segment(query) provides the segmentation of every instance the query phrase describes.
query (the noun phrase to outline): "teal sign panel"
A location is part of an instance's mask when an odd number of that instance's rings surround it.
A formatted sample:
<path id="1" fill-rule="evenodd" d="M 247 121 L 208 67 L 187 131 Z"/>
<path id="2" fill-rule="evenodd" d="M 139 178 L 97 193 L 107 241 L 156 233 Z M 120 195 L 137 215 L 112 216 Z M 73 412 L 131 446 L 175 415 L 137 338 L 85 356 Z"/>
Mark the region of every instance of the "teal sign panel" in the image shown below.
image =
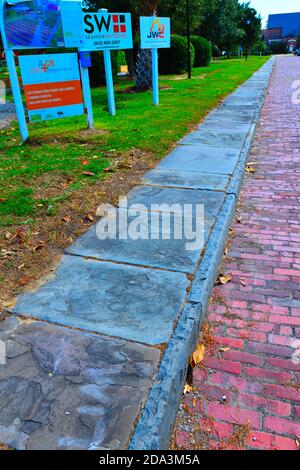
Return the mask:
<path id="1" fill-rule="evenodd" d="M 80 115 L 84 114 L 84 109 L 77 53 L 67 53 L 65 54 L 52 54 L 20 56 L 19 61 L 21 72 L 29 119 L 33 122 L 65 117 Z"/>
<path id="2" fill-rule="evenodd" d="M 170 48 L 170 18 L 150 17 L 140 17 L 140 26 L 141 48 L 143 49 L 147 49 Z"/>

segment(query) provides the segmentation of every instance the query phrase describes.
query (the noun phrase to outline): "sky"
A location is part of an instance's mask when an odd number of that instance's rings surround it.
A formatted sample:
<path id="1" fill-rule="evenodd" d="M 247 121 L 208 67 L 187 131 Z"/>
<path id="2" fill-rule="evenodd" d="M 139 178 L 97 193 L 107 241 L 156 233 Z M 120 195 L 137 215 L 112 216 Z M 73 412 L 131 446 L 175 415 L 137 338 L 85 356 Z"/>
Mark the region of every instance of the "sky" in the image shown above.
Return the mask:
<path id="1" fill-rule="evenodd" d="M 300 0 L 250 0 L 251 6 L 256 9 L 263 19 L 263 27 L 266 24 L 269 14 L 274 13 L 300 12 Z M 242 4 L 248 0 L 240 0 Z"/>

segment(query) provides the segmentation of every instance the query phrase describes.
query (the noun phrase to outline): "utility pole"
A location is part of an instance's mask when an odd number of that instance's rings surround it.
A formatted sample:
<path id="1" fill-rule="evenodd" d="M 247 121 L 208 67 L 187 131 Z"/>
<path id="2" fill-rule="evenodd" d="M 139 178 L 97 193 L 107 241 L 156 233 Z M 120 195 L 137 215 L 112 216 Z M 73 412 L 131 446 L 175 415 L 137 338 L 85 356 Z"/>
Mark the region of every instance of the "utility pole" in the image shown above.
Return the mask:
<path id="1" fill-rule="evenodd" d="M 192 74 L 191 65 L 191 55 L 190 57 L 191 49 L 191 40 L 190 21 L 190 7 L 189 0 L 186 0 L 186 13 L 187 31 L 188 51 L 187 63 L 188 69 L 188 79 L 191 79 Z"/>

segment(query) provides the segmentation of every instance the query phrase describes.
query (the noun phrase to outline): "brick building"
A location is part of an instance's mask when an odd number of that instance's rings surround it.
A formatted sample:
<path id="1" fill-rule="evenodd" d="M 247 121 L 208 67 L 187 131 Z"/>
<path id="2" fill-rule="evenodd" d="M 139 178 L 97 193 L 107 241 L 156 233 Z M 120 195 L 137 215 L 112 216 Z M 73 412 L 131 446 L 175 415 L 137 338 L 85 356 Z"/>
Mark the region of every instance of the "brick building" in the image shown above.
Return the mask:
<path id="1" fill-rule="evenodd" d="M 290 51 L 292 51 L 296 45 L 296 40 L 300 33 L 300 11 L 295 13 L 291 13 L 273 14 L 269 15 L 267 29 L 263 30 L 263 37 L 268 43 L 281 42 L 283 41 L 288 43 Z"/>

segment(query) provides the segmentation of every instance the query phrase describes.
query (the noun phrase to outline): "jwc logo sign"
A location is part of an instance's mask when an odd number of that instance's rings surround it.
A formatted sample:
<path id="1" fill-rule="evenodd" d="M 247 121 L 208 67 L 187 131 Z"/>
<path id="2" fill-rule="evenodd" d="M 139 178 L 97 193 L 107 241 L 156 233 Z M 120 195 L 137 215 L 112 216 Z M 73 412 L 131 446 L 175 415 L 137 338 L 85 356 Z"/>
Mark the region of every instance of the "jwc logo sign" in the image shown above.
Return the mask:
<path id="1" fill-rule="evenodd" d="M 124 49 L 132 48 L 131 14 L 125 13 L 101 13 L 87 13 L 83 15 L 84 29 L 85 37 L 84 44 L 85 42 L 84 49 L 89 50 Z"/>
<path id="2" fill-rule="evenodd" d="M 160 22 L 159 18 L 156 18 L 153 22 L 151 26 L 149 35 L 146 37 L 149 39 L 154 39 L 158 38 L 160 39 L 164 39 L 165 35 L 165 28 L 164 24 Z"/>
<path id="3" fill-rule="evenodd" d="M 170 48 L 170 18 L 148 17 L 141 17 L 140 20 L 141 49 L 147 49 Z"/>

